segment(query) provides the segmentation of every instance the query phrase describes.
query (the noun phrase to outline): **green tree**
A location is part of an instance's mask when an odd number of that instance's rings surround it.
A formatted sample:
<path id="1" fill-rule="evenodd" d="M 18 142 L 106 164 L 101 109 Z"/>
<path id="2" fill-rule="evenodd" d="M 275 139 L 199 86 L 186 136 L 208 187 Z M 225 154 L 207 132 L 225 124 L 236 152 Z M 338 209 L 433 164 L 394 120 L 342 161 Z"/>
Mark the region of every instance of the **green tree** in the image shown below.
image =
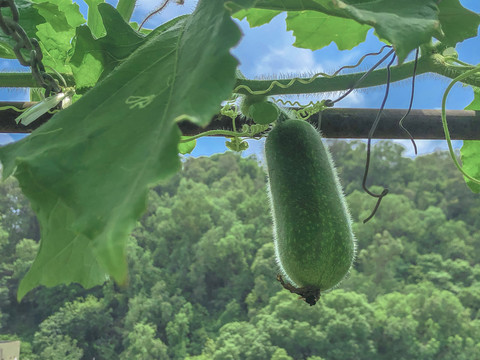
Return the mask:
<path id="1" fill-rule="evenodd" d="M 175 316 L 173 320 L 168 323 L 166 327 L 166 331 L 168 342 L 168 348 L 171 359 L 184 359 L 187 355 L 187 348 L 189 344 L 190 323 L 192 318 L 192 306 L 189 302 L 182 307 L 182 309 Z"/>
<path id="2" fill-rule="evenodd" d="M 480 318 L 480 282 L 474 282 L 471 286 L 462 288 L 461 289 L 458 294 L 459 299 L 463 305 L 471 310 L 471 319 Z"/>
<path id="3" fill-rule="evenodd" d="M 273 241 L 265 243 L 257 252 L 251 268 L 254 278 L 254 285 L 251 291 L 245 301 L 248 306 L 249 317 L 255 315 L 259 309 L 267 305 L 270 298 L 281 288 L 278 282 L 274 280 L 279 270 L 275 258 L 275 253 Z"/>
<path id="4" fill-rule="evenodd" d="M 400 288 L 402 283 L 397 274 L 397 269 L 402 266 L 403 262 L 401 256 L 404 250 L 401 240 L 393 238 L 387 230 L 380 234 L 376 234 L 373 239 L 372 243 L 365 249 L 359 251 L 357 259 L 358 265 L 356 269 L 364 278 L 363 283 L 356 290 L 367 295 L 371 302 L 377 295 L 390 292 Z"/>
<path id="5" fill-rule="evenodd" d="M 50 339 L 55 338 L 56 335 L 68 336 L 59 340 L 69 338 L 76 341 L 77 346 L 81 348 L 86 358 L 91 358 L 95 357 L 108 359 L 113 358 L 120 339 L 114 326 L 110 311 L 103 302 L 90 295 L 85 299 L 79 300 L 66 304 L 55 313 L 49 317 L 40 324 L 39 329 L 35 334 L 34 341 L 34 348 L 35 352 L 42 352 L 50 346 Z"/>
<path id="6" fill-rule="evenodd" d="M 293 360 L 293 358 L 289 356 L 285 350 L 281 348 L 279 348 L 275 350 L 275 351 L 272 355 L 271 359 L 269 360 Z"/>
<path id="7" fill-rule="evenodd" d="M 268 334 L 249 323 L 245 322 L 232 322 L 223 326 L 219 331 L 215 344 L 215 350 L 211 358 L 213 360 L 234 360 L 238 359 L 253 360 L 261 360 L 268 359 L 273 355 L 275 348 L 270 342 Z"/>
<path id="8" fill-rule="evenodd" d="M 479 336 L 470 320 L 470 311 L 464 308 L 458 298 L 450 292 L 436 289 L 432 283 L 423 283 L 418 285 L 411 285 L 406 288 L 404 293 L 393 293 L 380 296 L 375 300 L 375 320 L 374 331 L 380 359 L 444 359 L 457 359 L 458 354 L 462 354 L 462 358 L 479 359 L 480 357 L 475 345 L 480 341 Z"/>
<path id="9" fill-rule="evenodd" d="M 156 333 L 156 329 L 155 325 L 151 324 L 137 323 L 134 327 L 133 331 L 128 334 L 124 352 L 120 355 L 120 359 L 129 360 L 131 359 L 146 360 L 154 359 L 159 360 L 166 360 L 170 359 L 167 353 L 167 346 L 159 339 L 155 337 Z"/>
<path id="10" fill-rule="evenodd" d="M 376 351 L 371 334 L 372 328 L 370 322 L 373 315 L 373 308 L 369 305 L 365 296 L 351 292 L 346 292 L 342 290 L 335 290 L 323 295 L 320 302 L 311 307 L 297 299 L 297 297 L 284 291 L 278 292 L 270 301 L 269 305 L 261 310 L 252 321 L 258 330 L 264 332 L 269 335 L 272 345 L 285 349 L 294 359 L 305 359 L 311 356 L 320 356 L 330 360 L 345 359 L 371 359 L 375 357 Z"/>
<path id="11" fill-rule="evenodd" d="M 77 341 L 72 339 L 67 335 L 56 335 L 47 339 L 48 340 L 44 345 L 38 357 L 39 360 L 81 360 L 83 357 L 83 350 L 77 346 Z"/>

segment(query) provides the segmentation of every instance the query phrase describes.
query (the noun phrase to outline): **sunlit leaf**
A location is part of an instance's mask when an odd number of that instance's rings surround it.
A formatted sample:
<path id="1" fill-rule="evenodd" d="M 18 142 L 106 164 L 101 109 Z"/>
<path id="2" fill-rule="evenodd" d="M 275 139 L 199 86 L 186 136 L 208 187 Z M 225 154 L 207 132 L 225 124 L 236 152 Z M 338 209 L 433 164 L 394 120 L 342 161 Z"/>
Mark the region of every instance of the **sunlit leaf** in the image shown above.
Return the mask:
<path id="1" fill-rule="evenodd" d="M 234 17 L 241 20 L 246 18 L 251 28 L 263 25 L 268 23 L 275 17 L 283 11 L 274 11 L 270 10 L 256 9 L 254 11 L 244 10 L 246 9 L 238 11 L 240 12 L 235 13 Z"/>
<path id="2" fill-rule="evenodd" d="M 71 0 L 15 0 L 15 4 L 19 12 L 19 23 L 30 38 L 37 38 L 44 53 L 43 61 L 44 65 L 55 66 L 57 71 L 62 72 L 69 72 L 68 67 L 65 67 L 65 61 L 72 37 L 75 33 L 75 27 L 85 22 L 77 4 L 73 4 Z M 0 57 L 12 58 L 13 47 L 16 43 L 11 36 L 5 35 L 0 29 Z M 10 9 L 2 8 L 2 14 L 6 17 L 10 17 Z M 26 51 L 25 56 L 30 55 Z"/>
<path id="3" fill-rule="evenodd" d="M 43 53 L 42 64 L 50 66 L 58 72 L 65 73 L 72 73 L 68 62 L 68 52 L 71 48 L 71 42 L 74 35 L 76 27 L 86 22 L 83 16 L 80 12 L 78 4 L 74 4 L 71 0 L 34 0 L 35 5 L 38 9 L 39 13 L 45 20 L 45 22 L 36 26 L 36 30 L 34 37 L 38 39 Z"/>
<path id="4" fill-rule="evenodd" d="M 480 140 L 465 140 L 461 149 L 461 154 L 462 166 L 466 173 L 476 179 L 480 179 L 480 158 L 478 154 L 480 154 Z M 475 193 L 480 193 L 480 185 L 472 181 L 465 177 L 465 180 L 470 189 Z"/>
<path id="5" fill-rule="evenodd" d="M 480 88 L 476 87 L 474 87 L 474 98 L 472 102 L 464 109 L 466 110 L 476 110 L 480 111 Z"/>
<path id="6" fill-rule="evenodd" d="M 461 149 L 461 158 L 463 169 L 471 176 L 477 179 L 480 179 L 480 140 L 465 140 Z M 473 110 L 480 111 L 480 88 L 474 88 L 474 100 L 464 109 L 469 110 Z M 480 185 L 475 183 L 467 178 L 465 178 L 466 183 L 472 191 L 476 193 L 480 193 Z"/>
<path id="7" fill-rule="evenodd" d="M 178 145 L 178 150 L 180 154 L 188 154 L 192 152 L 195 149 L 196 145 L 196 141 L 195 139 L 187 142 L 180 142 Z M 184 138 L 183 136 L 182 139 Z"/>
<path id="8" fill-rule="evenodd" d="M 335 42 L 339 50 L 344 50 L 351 49 L 366 39 L 370 26 L 359 24 L 358 22 L 343 18 L 331 16 L 321 12 L 315 11 L 305 11 L 301 12 L 289 12 L 287 19 L 287 30 L 292 30 L 296 40 L 294 45 L 298 47 L 314 50 L 320 49 L 328 45 L 332 42 Z"/>
<path id="9" fill-rule="evenodd" d="M 104 3 L 104 0 L 84 0 L 88 6 L 87 24 L 93 35 L 98 38 L 105 35 L 105 28 L 98 8 L 100 4 Z"/>

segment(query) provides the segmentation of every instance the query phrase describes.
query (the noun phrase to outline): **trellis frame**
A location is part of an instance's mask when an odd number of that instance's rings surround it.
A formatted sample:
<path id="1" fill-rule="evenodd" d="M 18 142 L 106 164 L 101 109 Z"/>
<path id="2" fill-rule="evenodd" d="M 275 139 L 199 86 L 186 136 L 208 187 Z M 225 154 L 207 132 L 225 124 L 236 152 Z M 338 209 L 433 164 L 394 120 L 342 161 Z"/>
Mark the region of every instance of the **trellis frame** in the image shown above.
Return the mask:
<path id="1" fill-rule="evenodd" d="M 309 120 L 319 128 L 325 138 L 366 138 L 379 109 L 361 108 L 330 108 L 325 110 L 320 114 L 313 114 Z M 434 139 L 441 140 L 445 139 L 441 118 L 441 110 L 429 110 L 413 109 L 404 121 L 404 125 L 410 132 L 414 139 Z M 464 110 L 447 110 L 446 113 L 451 139 L 456 140 L 480 140 L 480 111 Z M 378 126 L 374 134 L 373 139 L 409 139 L 409 135 L 399 127 L 398 123 L 405 113 L 407 109 L 384 109 Z M 47 113 L 28 126 L 16 124 L 15 119 L 20 113 L 12 109 L 0 110 L 0 133 L 29 133 L 48 121 L 53 115 Z M 231 119 L 217 114 L 206 128 L 201 128 L 187 121 L 178 123 L 183 135 L 192 136 L 208 130 L 233 130 Z M 21 109 L 33 106 L 36 102 L 0 102 L 0 107 L 11 106 Z M 243 117 L 238 116 L 236 120 L 236 128 L 239 129 L 244 124 L 250 123 Z"/>

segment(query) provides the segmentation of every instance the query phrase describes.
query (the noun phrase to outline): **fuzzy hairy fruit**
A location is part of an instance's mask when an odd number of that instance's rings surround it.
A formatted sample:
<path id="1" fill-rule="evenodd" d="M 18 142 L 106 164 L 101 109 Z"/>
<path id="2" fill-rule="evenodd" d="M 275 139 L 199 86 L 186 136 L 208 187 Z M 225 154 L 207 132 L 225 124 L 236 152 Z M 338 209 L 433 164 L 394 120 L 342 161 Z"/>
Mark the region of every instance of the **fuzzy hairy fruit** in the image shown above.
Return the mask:
<path id="1" fill-rule="evenodd" d="M 303 288 L 311 288 L 323 291 L 330 289 L 339 283 L 349 271 L 355 255 L 355 240 L 351 227 L 351 220 L 330 154 L 323 143 L 319 132 L 311 125 L 305 121 L 297 120 L 286 120 L 278 124 L 268 135 L 265 146 L 265 150 L 269 181 L 269 188 L 273 220 L 277 261 L 286 279 L 294 285 Z"/>

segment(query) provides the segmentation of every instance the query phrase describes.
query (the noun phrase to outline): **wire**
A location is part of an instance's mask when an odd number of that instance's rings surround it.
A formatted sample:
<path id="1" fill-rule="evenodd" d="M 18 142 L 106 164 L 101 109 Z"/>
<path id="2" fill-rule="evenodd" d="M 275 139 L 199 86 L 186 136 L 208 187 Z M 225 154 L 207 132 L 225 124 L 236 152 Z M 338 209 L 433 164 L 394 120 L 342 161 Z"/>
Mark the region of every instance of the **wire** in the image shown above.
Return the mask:
<path id="1" fill-rule="evenodd" d="M 412 108 L 414 96 L 415 82 L 416 72 L 418 61 L 419 50 L 417 47 L 415 58 L 413 73 L 412 80 L 412 84 L 410 102 L 409 107 L 407 111 L 404 116 L 400 119 L 399 123 L 399 127 L 408 135 L 413 145 L 414 149 L 415 155 L 417 155 L 417 147 L 414 139 L 410 132 L 403 126 L 403 122 L 404 120 L 409 114 Z"/>
<path id="2" fill-rule="evenodd" d="M 373 197 L 378 198 L 376 205 L 371 214 L 367 218 L 363 220 L 363 224 L 364 223 L 368 222 L 375 214 L 378 209 L 382 199 L 388 194 L 388 189 L 385 187 L 381 194 L 376 194 L 372 192 L 367 188 L 366 183 L 370 164 L 371 152 L 371 141 L 374 133 L 377 127 L 387 99 L 389 94 L 391 73 L 391 67 L 396 57 L 395 53 L 387 66 L 387 80 L 385 94 L 380 108 L 378 112 L 375 120 L 370 130 L 368 135 L 367 146 L 367 156 L 365 170 L 362 185 L 363 190 L 368 194 Z M 392 51 L 388 53 L 390 54 L 394 51 Z M 376 66 L 380 65 L 378 62 Z"/>

